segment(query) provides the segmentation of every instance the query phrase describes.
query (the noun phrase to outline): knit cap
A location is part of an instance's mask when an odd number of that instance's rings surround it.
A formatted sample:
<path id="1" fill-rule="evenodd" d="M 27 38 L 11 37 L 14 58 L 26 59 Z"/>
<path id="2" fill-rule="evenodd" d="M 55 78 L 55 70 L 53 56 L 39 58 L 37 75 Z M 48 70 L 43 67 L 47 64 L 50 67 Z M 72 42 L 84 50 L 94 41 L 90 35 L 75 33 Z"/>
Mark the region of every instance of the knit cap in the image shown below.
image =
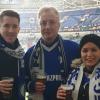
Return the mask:
<path id="1" fill-rule="evenodd" d="M 80 42 L 80 51 L 84 45 L 89 42 L 91 42 L 95 44 L 99 49 L 100 47 L 100 36 L 99 36 L 95 34 L 88 34 L 84 36 L 83 37 Z"/>

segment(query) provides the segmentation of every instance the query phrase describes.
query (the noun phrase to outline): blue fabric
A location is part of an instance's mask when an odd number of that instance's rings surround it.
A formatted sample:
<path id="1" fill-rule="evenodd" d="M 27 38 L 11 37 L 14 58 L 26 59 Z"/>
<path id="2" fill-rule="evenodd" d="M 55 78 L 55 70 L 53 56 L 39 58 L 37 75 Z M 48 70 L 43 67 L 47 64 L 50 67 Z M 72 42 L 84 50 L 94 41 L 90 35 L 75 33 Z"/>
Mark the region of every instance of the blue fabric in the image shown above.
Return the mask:
<path id="1" fill-rule="evenodd" d="M 61 84 L 62 80 L 61 71 L 63 68 L 60 63 L 59 59 L 59 55 L 58 44 L 53 50 L 49 51 L 47 51 L 43 49 L 44 53 L 44 59 L 45 63 L 44 65 L 46 76 L 46 89 L 44 93 L 44 100 L 56 100 L 56 93 L 58 88 Z M 67 40 L 63 40 L 63 43 L 65 55 L 67 60 L 67 64 L 66 68 L 67 72 L 70 72 L 71 68 L 70 69 L 70 65 L 73 59 L 79 57 L 78 52 L 78 44 L 75 43 L 71 41 Z M 29 68 L 29 64 L 30 60 L 29 61 L 32 52 L 34 49 L 34 45 L 33 47 L 29 49 L 26 53 L 24 58 L 25 60 L 26 73 L 27 75 L 26 80 L 26 84 L 28 84 L 31 79 L 31 73 L 30 75 L 31 68 Z M 34 91 L 35 93 L 34 88 L 34 84 L 33 82 L 33 87 L 27 89 L 33 92 Z M 38 66 L 38 65 L 34 63 L 35 64 L 31 66 L 36 67 Z M 68 75 L 68 73 L 65 74 Z M 32 84 L 31 85 L 32 87 Z"/>

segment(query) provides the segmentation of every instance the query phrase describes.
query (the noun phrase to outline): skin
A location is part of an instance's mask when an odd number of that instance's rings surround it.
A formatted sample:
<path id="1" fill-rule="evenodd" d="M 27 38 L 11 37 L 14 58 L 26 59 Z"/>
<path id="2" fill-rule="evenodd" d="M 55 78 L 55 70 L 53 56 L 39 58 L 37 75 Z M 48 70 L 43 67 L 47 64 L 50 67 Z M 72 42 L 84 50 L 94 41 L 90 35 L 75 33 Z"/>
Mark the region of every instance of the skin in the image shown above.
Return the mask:
<path id="1" fill-rule="evenodd" d="M 0 33 L 1 35 L 7 43 L 13 44 L 14 43 L 16 39 L 20 29 L 19 26 L 19 22 L 17 18 L 15 17 L 5 16 L 1 19 L 0 24 Z"/>
<path id="2" fill-rule="evenodd" d="M 95 67 L 95 66 L 100 60 L 100 48 L 95 45 L 94 43 L 89 42 L 87 43 L 82 47 L 81 52 L 81 56 L 82 60 L 87 68 L 90 69 L 93 67 Z"/>
<path id="3" fill-rule="evenodd" d="M 57 94 L 57 98 L 61 100 L 66 100 L 66 91 L 60 86 L 58 89 Z"/>
<path id="4" fill-rule="evenodd" d="M 0 92 L 6 94 L 10 94 L 10 92 L 12 89 L 13 84 L 11 80 L 3 80 L 1 81 L 0 82 Z"/>
<path id="5" fill-rule="evenodd" d="M 43 40 L 48 44 L 50 44 L 54 41 L 57 36 L 60 25 L 59 22 L 59 18 L 56 13 L 55 15 L 55 12 L 51 11 L 50 11 L 46 12 L 43 12 L 40 16 L 40 20 L 41 32 Z"/>
<path id="6" fill-rule="evenodd" d="M 0 33 L 3 38 L 7 43 L 12 44 L 14 43 L 16 39 L 19 32 L 19 28 L 20 30 L 19 26 L 19 22 L 17 18 L 16 17 L 4 16 L 0 21 Z M 11 80 L 1 80 L 0 83 L 0 92 L 4 93 L 5 94 L 9 94 L 12 89 L 13 84 Z"/>

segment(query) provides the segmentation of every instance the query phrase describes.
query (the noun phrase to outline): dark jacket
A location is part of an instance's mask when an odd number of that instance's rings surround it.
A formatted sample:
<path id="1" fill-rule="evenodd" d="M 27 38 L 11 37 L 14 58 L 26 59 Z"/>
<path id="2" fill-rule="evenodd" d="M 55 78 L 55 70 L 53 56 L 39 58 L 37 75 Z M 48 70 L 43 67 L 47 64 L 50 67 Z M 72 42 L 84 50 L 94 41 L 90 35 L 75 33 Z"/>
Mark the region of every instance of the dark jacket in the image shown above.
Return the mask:
<path id="1" fill-rule="evenodd" d="M 13 56 L 12 56 L 3 50 L 5 48 L 7 48 L 5 47 L 12 49 L 10 50 L 14 50 L 20 46 L 19 42 L 17 39 L 14 44 L 11 45 L 11 44 L 6 43 L 2 37 L 0 35 L 0 79 L 1 81 L 2 77 L 13 77 L 14 79 L 14 83 L 12 91 L 12 97 L 8 100 L 24 100 L 24 99 L 21 95 L 20 89 L 21 90 L 22 88 L 20 87 L 23 87 L 24 79 L 24 64 L 23 66 L 24 62 L 22 61 L 25 61 L 21 58 L 17 58 Z M 5 100 L 7 99 L 3 99 L 3 96 L 1 92 L 0 95 L 0 100 Z"/>

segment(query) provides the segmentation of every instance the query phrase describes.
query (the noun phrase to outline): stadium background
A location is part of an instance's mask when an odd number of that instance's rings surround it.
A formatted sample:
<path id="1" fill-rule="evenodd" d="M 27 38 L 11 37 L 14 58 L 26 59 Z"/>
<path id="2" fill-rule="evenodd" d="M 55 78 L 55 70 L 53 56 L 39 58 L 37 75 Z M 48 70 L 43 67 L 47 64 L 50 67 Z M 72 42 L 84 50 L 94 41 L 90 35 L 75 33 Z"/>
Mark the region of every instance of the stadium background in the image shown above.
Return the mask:
<path id="1" fill-rule="evenodd" d="M 21 28 L 20 33 L 18 37 L 22 45 L 25 50 L 25 51 L 34 44 L 36 43 L 41 35 L 40 33 L 40 29 L 37 17 L 38 11 L 42 6 L 52 6 L 57 7 L 55 8 L 59 11 L 60 17 L 60 21 L 61 25 L 59 30 L 59 34 L 60 34 L 65 38 L 70 39 L 79 43 L 79 41 L 83 35 L 92 33 L 100 35 L 100 0 L 0 0 L 0 12 L 1 12 L 7 9 L 11 9 L 16 11 L 20 14 L 21 20 L 20 26 Z"/>

